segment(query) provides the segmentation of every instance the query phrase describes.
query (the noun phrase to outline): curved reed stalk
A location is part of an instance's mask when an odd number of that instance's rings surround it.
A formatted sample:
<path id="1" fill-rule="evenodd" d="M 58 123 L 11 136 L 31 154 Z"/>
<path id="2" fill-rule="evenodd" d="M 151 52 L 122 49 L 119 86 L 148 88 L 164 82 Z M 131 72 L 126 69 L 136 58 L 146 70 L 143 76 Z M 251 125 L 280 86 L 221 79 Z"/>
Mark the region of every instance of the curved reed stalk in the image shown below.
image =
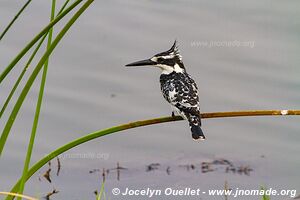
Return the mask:
<path id="1" fill-rule="evenodd" d="M 26 179 L 27 180 L 37 171 L 51 160 L 56 157 L 65 152 L 79 145 L 100 137 L 117 132 L 133 128 L 150 125 L 168 122 L 183 120 L 183 118 L 179 116 L 175 116 L 173 117 L 165 117 L 150 119 L 149 120 L 137 121 L 117 126 L 102 130 L 97 131 L 86 135 L 82 137 L 70 142 L 55 150 L 40 160 L 29 169 Z M 296 115 L 300 115 L 300 110 L 257 110 L 245 111 L 223 112 L 217 112 L 205 113 L 201 114 L 202 119 L 215 118 L 239 117 L 254 116 L 271 116 Z M 20 179 L 12 189 L 11 192 L 15 192 L 19 189 Z M 7 197 L 6 200 L 11 200 L 11 197 Z"/>
<path id="2" fill-rule="evenodd" d="M 29 200 L 39 200 L 37 199 L 32 197 L 28 197 L 30 196 L 20 194 L 8 192 L 0 192 L 0 195 L 8 195 L 14 197 L 18 197 L 23 198 Z"/>
<path id="3" fill-rule="evenodd" d="M 289 115 L 300 115 L 300 110 L 247 110 L 243 111 L 239 111 L 225 112 L 219 112 L 205 113 L 201 114 L 201 117 L 204 118 L 217 118 L 234 117 L 253 116 L 268 116 Z"/>

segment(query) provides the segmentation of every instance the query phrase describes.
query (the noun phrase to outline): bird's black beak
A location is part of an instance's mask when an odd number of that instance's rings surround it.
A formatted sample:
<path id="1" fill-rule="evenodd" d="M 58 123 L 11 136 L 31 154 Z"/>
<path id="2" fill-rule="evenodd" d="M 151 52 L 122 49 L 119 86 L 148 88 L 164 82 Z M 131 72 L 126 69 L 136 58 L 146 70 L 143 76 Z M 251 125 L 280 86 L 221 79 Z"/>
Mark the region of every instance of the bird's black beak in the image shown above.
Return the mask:
<path id="1" fill-rule="evenodd" d="M 150 65 L 154 65 L 157 63 L 152 61 L 153 60 L 147 59 L 145 60 L 134 62 L 126 65 L 124 65 L 128 67 L 131 66 L 143 66 Z"/>

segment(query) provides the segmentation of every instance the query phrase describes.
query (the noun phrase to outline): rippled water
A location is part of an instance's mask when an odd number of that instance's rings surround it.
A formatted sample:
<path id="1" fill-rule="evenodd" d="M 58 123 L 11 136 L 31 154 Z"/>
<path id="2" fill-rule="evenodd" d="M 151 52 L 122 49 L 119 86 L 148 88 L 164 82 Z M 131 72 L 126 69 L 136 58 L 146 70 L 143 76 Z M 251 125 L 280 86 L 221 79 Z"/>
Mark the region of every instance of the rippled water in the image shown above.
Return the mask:
<path id="1" fill-rule="evenodd" d="M 127 1 L 115 0 L 113 1 L 95 1 L 83 16 L 75 24 L 51 57 L 43 105 L 33 157 L 33 162 L 58 147 L 74 139 L 96 130 L 131 121 L 170 115 L 170 107 L 161 96 L 158 79 L 160 71 L 151 67 L 125 69 L 124 65 L 130 62 L 146 58 L 170 48 L 175 38 L 179 41 L 179 46 L 187 70 L 195 79 L 199 86 L 202 112 L 260 109 L 300 109 L 300 63 L 299 50 L 300 16 L 299 12 L 300 1 L 223 1 Z M 297 189 L 300 193 L 299 170 L 300 163 L 299 156 L 300 152 L 299 117 L 258 117 L 203 120 L 203 128 L 208 139 L 204 142 L 197 143 L 192 140 L 187 124 L 183 121 L 133 129 L 107 136 L 82 145 L 68 152 L 62 160 L 62 170 L 59 177 L 55 177 L 52 185 L 38 179 L 47 167 L 38 173 L 28 182 L 26 193 L 41 196 L 55 187 L 60 191 L 54 199 L 92 199 L 94 190 L 100 187 L 100 174 L 89 174 L 89 170 L 99 168 L 114 168 L 117 162 L 130 170 L 122 172 L 121 180 L 117 182 L 115 172 L 109 173 L 106 183 L 106 190 L 111 199 L 122 199 L 120 196 L 111 196 L 111 188 L 188 187 L 207 189 L 223 188 L 225 180 L 232 187 L 256 189 L 262 185 L 279 189 Z M 38 87 L 34 86 L 26 100 L 9 138 L 3 155 L 0 160 L 0 190 L 9 190 L 21 174 L 25 151 L 31 128 Z M 0 65 L 2 70 L 16 54 L 48 21 L 47 13 L 50 9 L 50 2 L 34 1 L 0 44 Z M 239 166 L 250 166 L 253 170 L 249 176 L 230 173 L 225 173 L 221 170 L 204 174 L 200 170 L 202 162 L 221 158 L 227 159 Z M 5 0 L 0 2 L 0 30 L 2 30 L 23 2 Z M 0 87 L 0 100 L 1 106 L 23 65 L 19 65 Z M 162 162 L 160 170 L 149 173 L 145 172 L 145 165 Z M 193 163 L 198 171 L 186 172 L 178 166 Z M 172 175 L 167 175 L 163 169 L 171 165 Z M 7 113 L 0 122 L 1 130 L 8 115 Z M 202 199 L 217 199 L 203 194 Z M 283 199 L 278 196 L 271 199 Z M 167 199 L 161 196 L 157 199 Z M 189 199 L 193 197 L 179 197 Z"/>

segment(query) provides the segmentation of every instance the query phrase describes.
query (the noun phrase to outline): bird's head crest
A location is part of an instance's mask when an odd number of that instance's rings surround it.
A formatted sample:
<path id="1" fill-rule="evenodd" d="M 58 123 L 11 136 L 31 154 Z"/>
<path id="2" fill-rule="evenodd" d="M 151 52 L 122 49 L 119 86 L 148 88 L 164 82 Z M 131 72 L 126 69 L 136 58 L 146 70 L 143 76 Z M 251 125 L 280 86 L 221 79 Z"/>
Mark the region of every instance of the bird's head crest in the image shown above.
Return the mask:
<path id="1" fill-rule="evenodd" d="M 178 49 L 177 41 L 175 40 L 172 46 L 169 50 L 166 51 L 155 55 L 154 57 L 168 59 L 175 59 L 175 60 L 177 59 L 178 61 L 182 61 L 182 56 L 180 54 L 179 47 Z"/>
<path id="2" fill-rule="evenodd" d="M 175 40 L 172 46 L 169 50 L 159 53 L 155 55 L 151 58 L 149 59 L 136 62 L 126 65 L 127 66 L 140 66 L 149 65 L 156 66 L 162 69 L 163 70 L 162 74 L 169 74 L 173 72 L 181 73 L 185 71 L 185 69 L 182 60 L 182 56 L 181 56 L 178 48 L 177 41 Z"/>

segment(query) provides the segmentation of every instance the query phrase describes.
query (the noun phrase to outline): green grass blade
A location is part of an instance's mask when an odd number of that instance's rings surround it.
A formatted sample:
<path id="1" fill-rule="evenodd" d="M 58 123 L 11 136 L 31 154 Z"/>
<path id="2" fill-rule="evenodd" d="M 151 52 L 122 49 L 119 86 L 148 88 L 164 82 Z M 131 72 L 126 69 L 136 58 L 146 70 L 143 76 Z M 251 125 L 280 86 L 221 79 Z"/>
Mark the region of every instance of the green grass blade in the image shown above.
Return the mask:
<path id="1" fill-rule="evenodd" d="M 44 64 L 55 48 L 60 41 L 69 29 L 78 18 L 88 7 L 94 0 L 87 0 L 82 6 L 73 16 L 67 23 L 60 32 L 55 39 L 49 48 L 44 54 L 33 71 L 22 91 L 11 113 L 2 133 L 0 140 L 0 157 L 1 155 L 9 133 L 18 113 L 22 104 L 28 93 L 33 83 L 41 69 Z"/>
<path id="2" fill-rule="evenodd" d="M 260 190 L 264 191 L 264 193 L 262 197 L 262 200 L 271 200 L 270 196 L 269 196 L 265 194 L 266 190 L 266 187 L 261 186 Z"/>
<path id="3" fill-rule="evenodd" d="M 104 197 L 104 182 L 102 182 L 100 191 L 98 195 L 97 196 L 97 200 L 102 200 L 100 199 L 104 200 L 101 198 Z"/>
<path id="4" fill-rule="evenodd" d="M 5 111 L 13 95 L 19 84 L 26 72 L 32 61 L 40 47 L 44 41 L 47 35 L 46 33 L 36 47 L 26 64 L 22 71 L 13 87 L 8 96 L 0 112 L 0 119 Z"/>
<path id="5" fill-rule="evenodd" d="M 65 11 L 60 14 L 52 21 L 39 33 L 30 41 L 12 61 L 4 70 L 1 74 L 0 77 L 0 85 L 4 79 L 7 75 L 13 68 L 17 63 L 27 52 L 42 36 L 48 32 L 51 27 L 52 27 L 58 22 L 67 14 L 76 7 L 79 3 L 83 1 L 84 0 L 76 0 L 75 2 L 68 7 Z"/>
<path id="6" fill-rule="evenodd" d="M 0 112 L 0 120 L 5 110 L 7 108 L 8 104 L 10 101 L 14 93 L 23 77 L 31 63 L 36 54 L 46 37 L 48 33 L 47 31 L 47 34 L 45 34 L 33 52 L 26 64 L 22 71 L 13 87 L 4 104 Z M 63 12 L 63 11 L 69 2 L 69 0 L 67 0 L 62 7 L 58 13 L 58 15 Z"/>
<path id="7" fill-rule="evenodd" d="M 19 11 L 8 25 L 5 29 L 0 36 L 0 42 L 4 36 L 10 28 L 20 15 L 25 9 L 29 4 L 31 1 L 32 0 L 28 0 Z"/>
<path id="8" fill-rule="evenodd" d="M 49 57 L 45 62 L 44 68 L 43 69 L 43 73 L 41 81 L 39 94 L 35 113 L 34 120 L 31 133 L 30 140 L 28 145 L 27 152 L 24 164 L 22 176 L 19 190 L 19 194 L 22 194 L 24 190 L 26 178 L 31 158 L 36 133 L 38 125 L 40 112 L 42 103 L 45 85 L 49 60 Z M 52 0 L 50 22 L 54 19 L 55 11 L 56 0 Z M 47 47 L 48 51 L 51 44 L 53 30 L 53 26 L 49 31 Z M 21 198 L 18 198 L 18 200 L 21 200 Z"/>
<path id="9" fill-rule="evenodd" d="M 61 8 L 58 13 L 59 15 L 62 11 L 63 13 L 63 11 L 69 2 L 71 0 L 66 0 L 62 7 Z"/>

